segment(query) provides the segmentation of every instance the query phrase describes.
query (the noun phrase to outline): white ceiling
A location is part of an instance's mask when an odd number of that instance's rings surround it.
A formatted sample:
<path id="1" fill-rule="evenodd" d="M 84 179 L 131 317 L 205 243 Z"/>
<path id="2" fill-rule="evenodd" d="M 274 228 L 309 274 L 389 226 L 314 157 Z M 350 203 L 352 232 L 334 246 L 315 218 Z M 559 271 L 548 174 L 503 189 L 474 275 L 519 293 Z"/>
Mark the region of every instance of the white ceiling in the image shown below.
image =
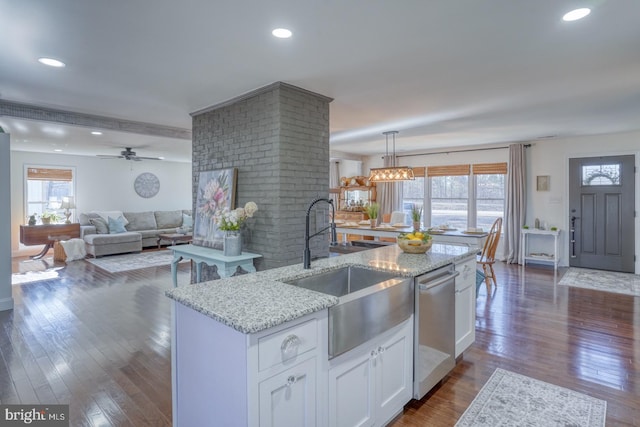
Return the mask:
<path id="1" fill-rule="evenodd" d="M 373 154 L 384 152 L 383 130 L 398 130 L 397 153 L 494 143 L 533 140 L 540 137 L 608 133 L 640 129 L 640 0 L 532 0 L 404 0 L 400 1 L 358 0 L 262 0 L 228 1 L 195 0 L 31 1 L 0 0 L 0 53 L 0 97 L 5 100 L 122 119 L 191 129 L 190 113 L 280 80 L 334 98 L 331 104 L 331 149 L 346 153 Z M 13 150 L 51 151 L 55 147 L 71 154 L 116 154 L 124 147 L 133 147 L 142 156 L 160 156 L 179 161 L 191 161 L 190 141 L 108 131 L 98 138 L 88 134 L 90 129 L 4 117 L 0 117 L 0 125 L 12 134 Z M 560 19 L 566 11 L 586 4 L 594 11 L 585 19 L 567 24 Z M 67 63 L 64 69 L 47 68 L 36 61 L 41 56 L 55 57 Z M 279 40 L 269 34 L 274 27 L 287 27 L 295 33 L 291 39 Z"/>

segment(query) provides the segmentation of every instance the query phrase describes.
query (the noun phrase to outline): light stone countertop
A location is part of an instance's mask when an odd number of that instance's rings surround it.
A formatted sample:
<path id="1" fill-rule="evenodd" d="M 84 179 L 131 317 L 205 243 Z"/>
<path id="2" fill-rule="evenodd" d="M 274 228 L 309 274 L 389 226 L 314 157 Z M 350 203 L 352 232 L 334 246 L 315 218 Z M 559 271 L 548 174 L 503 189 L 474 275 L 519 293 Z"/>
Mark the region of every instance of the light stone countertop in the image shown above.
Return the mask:
<path id="1" fill-rule="evenodd" d="M 465 258 L 477 252 L 478 248 L 465 245 L 434 244 L 429 252 L 423 255 L 407 254 L 395 245 L 312 261 L 310 270 L 303 269 L 302 263 L 229 278 L 195 284 L 185 285 L 166 291 L 167 296 L 176 301 L 243 333 L 255 333 L 303 316 L 332 306 L 338 303 L 337 297 L 297 287 L 282 282 L 325 272 L 342 266 L 356 265 L 377 270 L 397 272 L 399 276 L 414 277 Z"/>

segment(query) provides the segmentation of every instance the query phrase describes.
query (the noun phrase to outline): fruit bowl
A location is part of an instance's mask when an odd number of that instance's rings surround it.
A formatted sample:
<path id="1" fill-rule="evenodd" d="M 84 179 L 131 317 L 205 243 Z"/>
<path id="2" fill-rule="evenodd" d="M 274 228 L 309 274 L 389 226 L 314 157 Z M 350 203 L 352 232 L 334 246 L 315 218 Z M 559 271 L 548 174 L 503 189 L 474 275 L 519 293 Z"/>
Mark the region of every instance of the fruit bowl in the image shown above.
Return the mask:
<path id="1" fill-rule="evenodd" d="M 427 252 L 432 246 L 432 241 L 431 236 L 426 233 L 418 231 L 417 232 L 405 233 L 401 233 L 397 238 L 397 242 L 399 246 L 405 253 L 418 254 L 422 254 Z"/>

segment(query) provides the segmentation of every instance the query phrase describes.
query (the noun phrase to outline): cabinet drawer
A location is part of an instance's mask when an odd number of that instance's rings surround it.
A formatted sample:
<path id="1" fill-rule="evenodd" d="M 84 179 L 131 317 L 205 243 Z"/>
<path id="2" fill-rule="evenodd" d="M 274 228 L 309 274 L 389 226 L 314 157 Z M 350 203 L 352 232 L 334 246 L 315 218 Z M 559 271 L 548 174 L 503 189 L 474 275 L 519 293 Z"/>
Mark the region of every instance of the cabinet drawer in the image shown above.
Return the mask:
<path id="1" fill-rule="evenodd" d="M 258 342 L 258 349 L 259 369 L 263 370 L 282 363 L 295 360 L 297 356 L 314 349 L 317 345 L 317 320 L 312 320 L 264 337 L 260 338 Z"/>

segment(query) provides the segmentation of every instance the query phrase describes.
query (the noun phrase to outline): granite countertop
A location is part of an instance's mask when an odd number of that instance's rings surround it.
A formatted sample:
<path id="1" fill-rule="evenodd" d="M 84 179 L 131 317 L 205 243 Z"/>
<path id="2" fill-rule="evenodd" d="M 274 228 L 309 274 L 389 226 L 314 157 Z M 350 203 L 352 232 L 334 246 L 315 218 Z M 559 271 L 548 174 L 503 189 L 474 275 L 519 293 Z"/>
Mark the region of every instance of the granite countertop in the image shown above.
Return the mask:
<path id="1" fill-rule="evenodd" d="M 309 276 L 344 266 L 356 265 L 377 270 L 397 272 L 399 276 L 414 277 L 465 258 L 475 253 L 477 248 L 464 245 L 442 244 L 434 244 L 426 255 L 406 254 L 396 245 L 313 261 L 311 269 L 306 270 L 299 264 L 223 279 L 195 284 L 185 285 L 166 291 L 166 295 L 172 299 L 243 333 L 254 333 L 332 306 L 338 303 L 337 297 L 293 286 L 282 282 Z"/>

